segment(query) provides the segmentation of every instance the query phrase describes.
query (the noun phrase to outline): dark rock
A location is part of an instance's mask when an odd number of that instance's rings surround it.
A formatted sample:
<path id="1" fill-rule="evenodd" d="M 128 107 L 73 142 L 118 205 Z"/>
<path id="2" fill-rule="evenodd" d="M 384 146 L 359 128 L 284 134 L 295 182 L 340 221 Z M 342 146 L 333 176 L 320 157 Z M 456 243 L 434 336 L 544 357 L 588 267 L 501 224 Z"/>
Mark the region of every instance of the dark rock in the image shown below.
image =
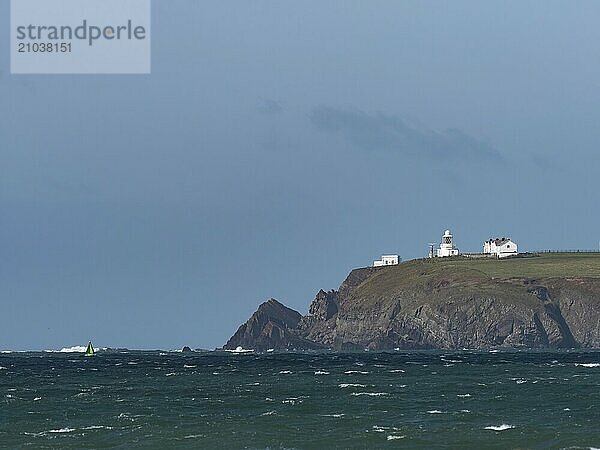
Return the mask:
<path id="1" fill-rule="evenodd" d="M 320 347 L 315 343 L 306 341 L 298 336 L 297 328 L 302 316 L 298 312 L 286 307 L 273 298 L 260 305 L 258 309 L 245 324 L 239 327 L 236 333 L 232 336 L 223 348 L 232 350 L 238 347 L 263 351 L 270 349 L 281 350 L 302 349 Z"/>

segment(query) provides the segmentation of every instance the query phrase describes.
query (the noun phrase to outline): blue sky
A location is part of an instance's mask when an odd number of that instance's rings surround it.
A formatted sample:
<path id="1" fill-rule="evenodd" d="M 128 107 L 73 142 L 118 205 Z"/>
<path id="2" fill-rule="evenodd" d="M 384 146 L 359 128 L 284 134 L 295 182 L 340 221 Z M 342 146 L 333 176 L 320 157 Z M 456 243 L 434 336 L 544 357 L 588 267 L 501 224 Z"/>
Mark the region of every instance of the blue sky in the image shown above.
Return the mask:
<path id="1" fill-rule="evenodd" d="M 84 344 L 90 336 L 101 346 L 140 348 L 220 347 L 263 300 L 274 297 L 304 314 L 318 289 L 336 288 L 351 268 L 368 265 L 382 253 L 399 253 L 405 260 L 426 255 L 428 242 L 438 241 L 444 229 L 450 227 L 461 250 L 478 251 L 485 239 L 498 235 L 511 235 L 523 250 L 597 248 L 600 236 L 597 204 L 600 130 L 600 3 L 591 1 L 426 2 L 408 1 L 199 2 L 194 0 L 154 1 L 151 76 L 18 76 L 9 74 L 9 0 L 0 1 L 0 229 L 0 349 L 42 349 Z"/>

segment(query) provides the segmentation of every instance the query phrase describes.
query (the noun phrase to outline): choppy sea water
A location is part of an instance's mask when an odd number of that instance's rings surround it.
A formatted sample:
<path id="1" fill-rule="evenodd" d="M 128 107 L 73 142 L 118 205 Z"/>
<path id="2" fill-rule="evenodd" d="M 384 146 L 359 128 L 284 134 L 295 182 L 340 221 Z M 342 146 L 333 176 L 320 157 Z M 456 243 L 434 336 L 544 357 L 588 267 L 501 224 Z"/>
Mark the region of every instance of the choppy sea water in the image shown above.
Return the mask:
<path id="1" fill-rule="evenodd" d="M 0 354 L 0 446 L 9 448 L 22 447 L 80 448 L 85 447 L 234 448 L 600 448 L 600 352 L 410 352 L 326 354 L 253 354 L 133 352 L 101 352 L 94 358 L 84 358 L 81 354 L 35 353 Z"/>

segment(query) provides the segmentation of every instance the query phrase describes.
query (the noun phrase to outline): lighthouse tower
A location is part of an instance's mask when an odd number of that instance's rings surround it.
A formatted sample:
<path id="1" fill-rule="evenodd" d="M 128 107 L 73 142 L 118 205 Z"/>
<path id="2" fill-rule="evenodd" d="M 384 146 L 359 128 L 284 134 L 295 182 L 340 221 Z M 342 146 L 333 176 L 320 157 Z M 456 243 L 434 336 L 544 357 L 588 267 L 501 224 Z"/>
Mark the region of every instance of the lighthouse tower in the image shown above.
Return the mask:
<path id="1" fill-rule="evenodd" d="M 450 230 L 445 230 L 440 246 L 440 247 L 437 251 L 437 257 L 444 257 L 455 256 L 459 255 L 459 251 L 454 245 L 453 241 L 453 237 Z"/>

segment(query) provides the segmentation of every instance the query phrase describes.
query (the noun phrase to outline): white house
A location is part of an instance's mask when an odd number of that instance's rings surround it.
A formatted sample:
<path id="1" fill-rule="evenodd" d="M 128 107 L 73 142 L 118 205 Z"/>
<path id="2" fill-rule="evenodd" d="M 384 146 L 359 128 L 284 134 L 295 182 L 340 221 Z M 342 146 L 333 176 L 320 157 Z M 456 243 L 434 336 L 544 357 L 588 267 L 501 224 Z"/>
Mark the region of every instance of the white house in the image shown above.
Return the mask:
<path id="1" fill-rule="evenodd" d="M 378 267 L 392 265 L 398 265 L 400 260 L 399 255 L 382 255 L 381 259 L 379 260 L 374 261 L 373 265 L 374 267 Z"/>
<path id="2" fill-rule="evenodd" d="M 453 237 L 450 230 L 445 230 L 439 249 L 437 249 L 435 256 L 440 257 L 458 256 L 460 253 L 459 249 L 455 247 L 453 241 Z"/>
<path id="3" fill-rule="evenodd" d="M 509 238 L 503 237 L 501 238 L 491 239 L 484 242 L 483 249 L 483 254 L 489 254 L 494 255 L 499 258 L 515 255 L 518 253 L 518 247 L 516 243 Z"/>

